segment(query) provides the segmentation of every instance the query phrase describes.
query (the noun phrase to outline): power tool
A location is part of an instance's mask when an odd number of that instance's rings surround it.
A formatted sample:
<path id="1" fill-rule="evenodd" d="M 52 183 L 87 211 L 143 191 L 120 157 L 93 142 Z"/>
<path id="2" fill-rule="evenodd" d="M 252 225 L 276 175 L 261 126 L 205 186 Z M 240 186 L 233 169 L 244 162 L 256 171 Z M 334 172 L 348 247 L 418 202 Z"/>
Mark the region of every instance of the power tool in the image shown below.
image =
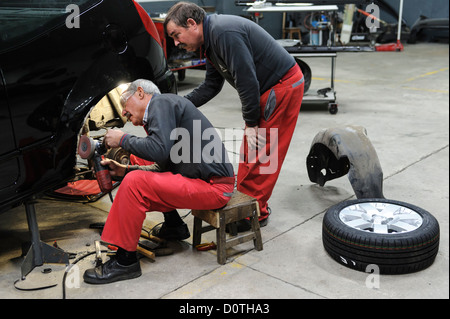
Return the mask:
<path id="1" fill-rule="evenodd" d="M 101 165 L 102 155 L 106 153 L 107 149 L 104 142 L 99 142 L 91 138 L 86 135 L 81 135 L 78 148 L 78 153 L 82 159 L 92 160 L 95 173 L 98 184 L 100 188 L 103 193 L 110 193 L 113 188 L 111 176 L 107 166 Z"/>

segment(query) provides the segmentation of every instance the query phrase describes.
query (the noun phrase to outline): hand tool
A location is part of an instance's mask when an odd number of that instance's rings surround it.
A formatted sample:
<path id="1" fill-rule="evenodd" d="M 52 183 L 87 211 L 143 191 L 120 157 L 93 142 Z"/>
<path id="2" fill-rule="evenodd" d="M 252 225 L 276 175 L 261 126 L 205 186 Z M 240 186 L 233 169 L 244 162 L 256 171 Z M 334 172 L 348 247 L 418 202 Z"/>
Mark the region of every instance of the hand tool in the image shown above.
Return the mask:
<path id="1" fill-rule="evenodd" d="M 137 247 L 137 252 L 146 257 L 152 260 L 153 262 L 155 259 L 155 254 L 152 252 L 140 246 Z"/>
<path id="2" fill-rule="evenodd" d="M 141 232 L 141 237 L 145 238 L 149 240 L 159 244 L 164 244 L 164 246 L 167 242 L 166 240 L 155 236 L 150 234 L 150 231 L 144 230 L 142 231 Z"/>
<path id="3" fill-rule="evenodd" d="M 211 243 L 205 243 L 197 245 L 196 246 L 197 251 L 202 251 L 215 250 L 217 247 L 215 243 L 213 242 L 209 242 Z"/>
<path id="4" fill-rule="evenodd" d="M 100 245 L 100 241 L 95 241 L 95 251 L 96 255 L 95 260 L 95 267 L 101 266 L 103 263 L 102 254 Z"/>
<path id="5" fill-rule="evenodd" d="M 173 254 L 173 249 L 167 246 L 165 242 L 163 243 L 156 243 L 152 241 L 144 239 L 140 239 L 138 246 L 149 251 L 153 252 L 155 256 L 165 256 Z"/>
<path id="6" fill-rule="evenodd" d="M 102 155 L 106 153 L 107 150 L 104 141 L 100 143 L 97 141 L 85 135 L 81 135 L 78 148 L 78 152 L 81 158 L 89 160 L 92 160 L 97 181 L 102 192 L 106 193 L 110 193 L 113 188 L 112 184 L 112 180 L 107 166 L 101 165 Z"/>

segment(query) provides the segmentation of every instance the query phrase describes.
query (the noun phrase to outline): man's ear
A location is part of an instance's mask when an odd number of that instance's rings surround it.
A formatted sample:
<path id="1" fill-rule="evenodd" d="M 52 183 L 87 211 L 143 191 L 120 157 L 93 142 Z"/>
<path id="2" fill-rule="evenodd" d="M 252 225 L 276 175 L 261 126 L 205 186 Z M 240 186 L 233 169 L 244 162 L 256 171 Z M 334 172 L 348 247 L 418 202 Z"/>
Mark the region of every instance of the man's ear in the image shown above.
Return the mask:
<path id="1" fill-rule="evenodd" d="M 138 96 L 139 99 L 143 99 L 145 97 L 145 93 L 142 87 L 139 87 L 137 88 Z"/>
<path id="2" fill-rule="evenodd" d="M 187 24 L 188 29 L 190 27 L 195 27 L 196 29 L 197 25 L 197 24 L 194 19 L 190 18 L 188 18 L 186 22 Z"/>

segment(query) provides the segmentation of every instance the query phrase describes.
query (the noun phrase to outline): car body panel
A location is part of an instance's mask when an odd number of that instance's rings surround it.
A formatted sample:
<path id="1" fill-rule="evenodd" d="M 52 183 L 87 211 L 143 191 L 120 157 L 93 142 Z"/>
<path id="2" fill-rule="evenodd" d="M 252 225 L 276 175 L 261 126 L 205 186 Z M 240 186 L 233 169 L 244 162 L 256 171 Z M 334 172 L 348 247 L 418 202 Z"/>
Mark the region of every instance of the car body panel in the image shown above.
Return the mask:
<path id="1" fill-rule="evenodd" d="M 38 28 L 12 41 L 16 26 L 11 18 L 13 14 L 6 1 L 0 4 L 0 13 L 3 21 L 0 25 L 0 117 L 2 128 L 2 144 L 0 148 L 0 164 L 2 168 L 0 184 L 0 212 L 20 203 L 26 199 L 63 184 L 73 176 L 74 172 L 78 136 L 89 112 L 107 93 L 119 85 L 142 77 L 154 81 L 162 92 L 176 93 L 176 82 L 166 62 L 159 38 L 155 38 L 147 31 L 152 23 L 150 18 L 137 10 L 138 4 L 130 0 L 93 0 L 69 1 L 59 6 L 57 15 Z M 76 17 L 80 27 L 69 28 L 66 23 L 71 13 L 65 11 L 64 5 L 79 2 L 80 15 Z M 45 8 L 30 10 L 35 15 Z M 27 12 L 22 16 L 15 14 L 25 21 Z M 12 22 L 6 23 L 9 17 Z"/>
<path id="2" fill-rule="evenodd" d="M 365 128 L 361 126 L 346 126 L 344 127 L 339 127 L 324 129 L 317 133 L 312 142 L 310 151 L 306 160 L 308 175 L 311 181 L 323 186 L 327 181 L 338 178 L 347 174 L 352 187 L 358 199 L 363 198 L 384 198 L 383 191 L 383 172 L 376 151 L 369 139 Z"/>

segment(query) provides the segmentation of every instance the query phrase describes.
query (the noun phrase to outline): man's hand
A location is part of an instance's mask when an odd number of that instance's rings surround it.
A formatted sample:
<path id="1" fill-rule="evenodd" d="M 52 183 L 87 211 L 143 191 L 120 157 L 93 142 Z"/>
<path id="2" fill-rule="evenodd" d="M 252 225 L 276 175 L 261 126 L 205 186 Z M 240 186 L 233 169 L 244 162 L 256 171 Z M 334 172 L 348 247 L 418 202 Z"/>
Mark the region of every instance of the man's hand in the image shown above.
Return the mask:
<path id="1" fill-rule="evenodd" d="M 253 150 L 257 148 L 258 147 L 260 148 L 265 145 L 266 141 L 266 140 L 265 136 L 261 135 L 258 130 L 259 126 L 249 127 L 246 126 L 244 133 L 246 135 L 247 139 L 247 143 L 250 149 Z"/>
<path id="2" fill-rule="evenodd" d="M 106 160 L 102 160 L 101 163 L 104 166 L 108 166 L 109 172 L 110 170 L 110 175 L 116 177 L 122 177 L 125 175 L 126 169 L 126 165 L 122 164 L 110 159 L 104 159 Z"/>
<path id="3" fill-rule="evenodd" d="M 112 129 L 114 130 L 109 129 L 106 134 L 104 140 L 105 146 L 108 148 L 114 148 L 119 147 L 119 144 L 122 137 L 125 133 L 123 131 L 116 129 Z"/>

